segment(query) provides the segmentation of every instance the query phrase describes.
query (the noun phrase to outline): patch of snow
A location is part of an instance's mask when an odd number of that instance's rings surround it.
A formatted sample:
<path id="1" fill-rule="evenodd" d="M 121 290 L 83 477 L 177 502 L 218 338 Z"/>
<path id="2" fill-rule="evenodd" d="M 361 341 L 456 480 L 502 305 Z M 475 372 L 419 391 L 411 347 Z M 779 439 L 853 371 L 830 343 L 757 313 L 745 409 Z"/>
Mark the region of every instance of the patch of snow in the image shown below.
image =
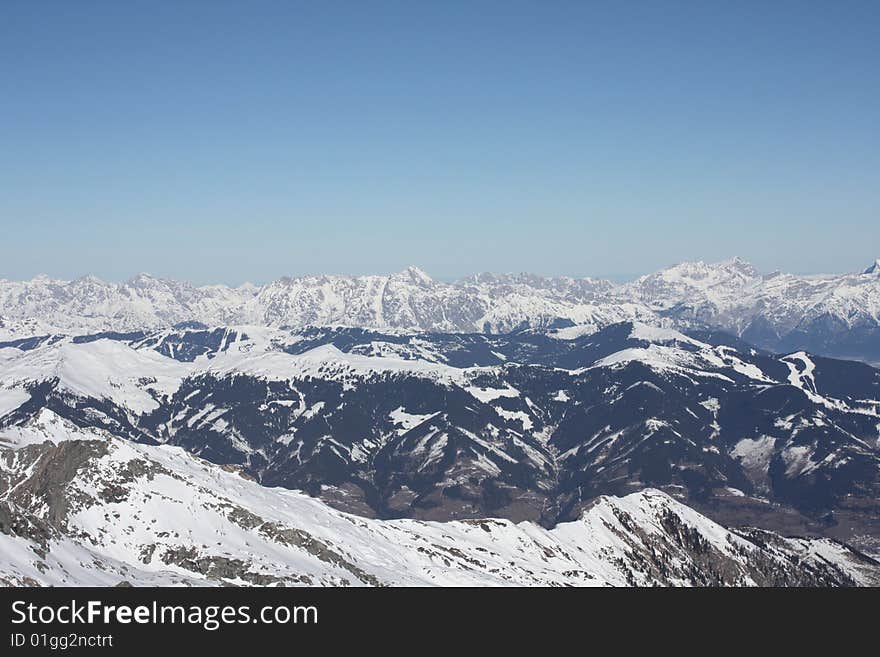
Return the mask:
<path id="1" fill-rule="evenodd" d="M 409 413 L 401 406 L 390 412 L 389 417 L 394 424 L 401 426 L 396 431 L 398 435 L 401 435 L 430 418 L 434 417 L 438 413 L 426 414 L 413 414 Z"/>
<path id="2" fill-rule="evenodd" d="M 473 396 L 484 403 L 488 403 L 502 397 L 512 398 L 520 395 L 519 391 L 511 386 L 507 385 L 506 387 L 501 389 L 470 386 L 465 389 Z"/>

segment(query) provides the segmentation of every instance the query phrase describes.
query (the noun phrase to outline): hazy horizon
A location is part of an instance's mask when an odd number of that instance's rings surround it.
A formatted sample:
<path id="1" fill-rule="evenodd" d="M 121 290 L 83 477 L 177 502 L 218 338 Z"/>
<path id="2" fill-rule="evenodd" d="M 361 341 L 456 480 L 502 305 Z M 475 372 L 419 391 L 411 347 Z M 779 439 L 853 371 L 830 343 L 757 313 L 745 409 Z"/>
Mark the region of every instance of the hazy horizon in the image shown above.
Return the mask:
<path id="1" fill-rule="evenodd" d="M 224 285 L 228 287 L 240 287 L 246 285 L 260 286 L 279 279 L 318 276 L 362 277 L 367 276 L 387 276 L 403 272 L 412 267 L 418 269 L 435 281 L 445 283 L 453 283 L 469 276 L 481 274 L 510 275 L 533 275 L 545 278 L 562 278 L 606 280 L 616 283 L 625 283 L 655 272 L 689 262 L 699 262 L 700 260 L 693 260 L 670 263 L 655 270 L 644 271 L 628 275 L 600 275 L 587 273 L 580 275 L 570 275 L 520 270 L 496 271 L 482 270 L 470 272 L 460 276 L 448 276 L 436 275 L 414 263 L 400 269 L 385 271 L 369 271 L 354 273 L 345 273 L 329 271 L 318 271 L 295 274 L 283 274 L 273 279 L 247 279 L 239 281 L 209 280 L 173 277 L 147 271 L 134 272 L 122 278 L 110 279 L 88 272 L 71 277 L 58 277 L 42 272 L 26 279 L 15 279 L 0 276 L 0 280 L 16 282 L 29 281 L 44 277 L 54 280 L 71 282 L 83 278 L 93 276 L 106 283 L 117 284 L 126 283 L 141 275 L 147 275 L 158 279 L 173 280 L 190 283 L 197 286 Z M 761 275 L 765 275 L 777 272 L 799 276 L 834 276 L 861 273 L 875 262 L 880 262 L 880 257 L 854 269 L 831 272 L 787 271 L 777 268 L 766 270 L 755 267 Z M 756 266 L 743 257 L 732 256 L 718 261 L 701 260 L 708 264 L 719 264 L 739 258 L 749 264 Z"/>

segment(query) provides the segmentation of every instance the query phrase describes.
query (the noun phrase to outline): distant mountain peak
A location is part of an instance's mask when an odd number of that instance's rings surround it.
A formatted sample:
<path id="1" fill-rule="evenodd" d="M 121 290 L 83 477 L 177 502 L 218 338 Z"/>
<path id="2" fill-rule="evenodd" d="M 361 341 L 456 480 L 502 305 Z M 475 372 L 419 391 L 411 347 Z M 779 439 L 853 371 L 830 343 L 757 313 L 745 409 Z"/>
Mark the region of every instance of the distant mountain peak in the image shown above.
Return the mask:
<path id="1" fill-rule="evenodd" d="M 86 274 L 72 281 L 72 283 L 77 284 L 84 284 L 103 285 L 107 285 L 104 281 L 95 275 L 93 274 Z"/>
<path id="2" fill-rule="evenodd" d="M 751 273 L 756 272 L 755 267 L 748 261 L 738 256 L 735 256 L 722 262 L 721 264 L 737 269 Z"/>
<path id="3" fill-rule="evenodd" d="M 154 276 L 146 272 L 142 272 L 129 279 L 128 283 L 131 285 L 141 285 L 148 284 L 157 280 Z"/>
<path id="4" fill-rule="evenodd" d="M 58 279 L 54 278 L 49 275 L 45 273 L 40 273 L 33 277 L 31 282 L 39 284 L 55 283 L 62 282 Z"/>
<path id="5" fill-rule="evenodd" d="M 864 274 L 880 274 L 880 257 L 874 261 L 874 263 L 862 272 Z"/>
<path id="6" fill-rule="evenodd" d="M 431 284 L 435 281 L 423 270 L 416 266 L 410 266 L 393 276 L 408 279 L 413 282 L 419 284 Z"/>

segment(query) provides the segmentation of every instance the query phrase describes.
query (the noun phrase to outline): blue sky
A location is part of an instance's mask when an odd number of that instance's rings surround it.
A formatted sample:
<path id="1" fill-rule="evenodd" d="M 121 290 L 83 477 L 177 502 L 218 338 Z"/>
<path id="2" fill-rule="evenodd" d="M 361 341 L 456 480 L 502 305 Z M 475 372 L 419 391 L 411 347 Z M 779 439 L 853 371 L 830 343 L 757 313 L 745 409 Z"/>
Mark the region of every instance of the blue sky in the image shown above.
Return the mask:
<path id="1" fill-rule="evenodd" d="M 874 2 L 351 2 L 53 2 L 6 0 L 0 29 L 0 277 L 22 279 L 43 272 L 68 279 L 88 272 L 117 281 L 141 271 L 203 283 L 257 281 L 304 273 L 379 273 L 417 264 L 439 279 L 482 270 L 630 277 L 685 259 L 716 260 L 739 254 L 762 268 L 806 272 L 858 270 L 880 256 L 880 3 Z"/>

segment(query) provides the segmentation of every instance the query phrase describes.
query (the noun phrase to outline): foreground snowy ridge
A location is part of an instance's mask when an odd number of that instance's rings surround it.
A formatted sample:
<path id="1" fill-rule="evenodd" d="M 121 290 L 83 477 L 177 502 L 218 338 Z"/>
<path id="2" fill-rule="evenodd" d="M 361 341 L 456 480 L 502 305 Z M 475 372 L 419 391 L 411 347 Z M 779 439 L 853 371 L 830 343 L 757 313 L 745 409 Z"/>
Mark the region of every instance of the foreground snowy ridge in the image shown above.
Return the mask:
<path id="1" fill-rule="evenodd" d="M 75 427 L 46 411 L 38 429 L 46 440 L 41 443 L 4 432 L 0 449 L 0 582 L 9 585 L 210 585 L 738 585 L 870 585 L 880 583 L 880 564 L 830 539 L 786 539 L 761 530 L 730 532 L 660 491 L 649 489 L 620 498 L 603 496 L 575 522 L 564 523 L 549 531 L 529 522 L 488 519 L 441 523 L 410 520 L 380 521 L 339 512 L 297 491 L 262 487 L 231 468 L 211 464 L 172 446 L 144 446 Z"/>

